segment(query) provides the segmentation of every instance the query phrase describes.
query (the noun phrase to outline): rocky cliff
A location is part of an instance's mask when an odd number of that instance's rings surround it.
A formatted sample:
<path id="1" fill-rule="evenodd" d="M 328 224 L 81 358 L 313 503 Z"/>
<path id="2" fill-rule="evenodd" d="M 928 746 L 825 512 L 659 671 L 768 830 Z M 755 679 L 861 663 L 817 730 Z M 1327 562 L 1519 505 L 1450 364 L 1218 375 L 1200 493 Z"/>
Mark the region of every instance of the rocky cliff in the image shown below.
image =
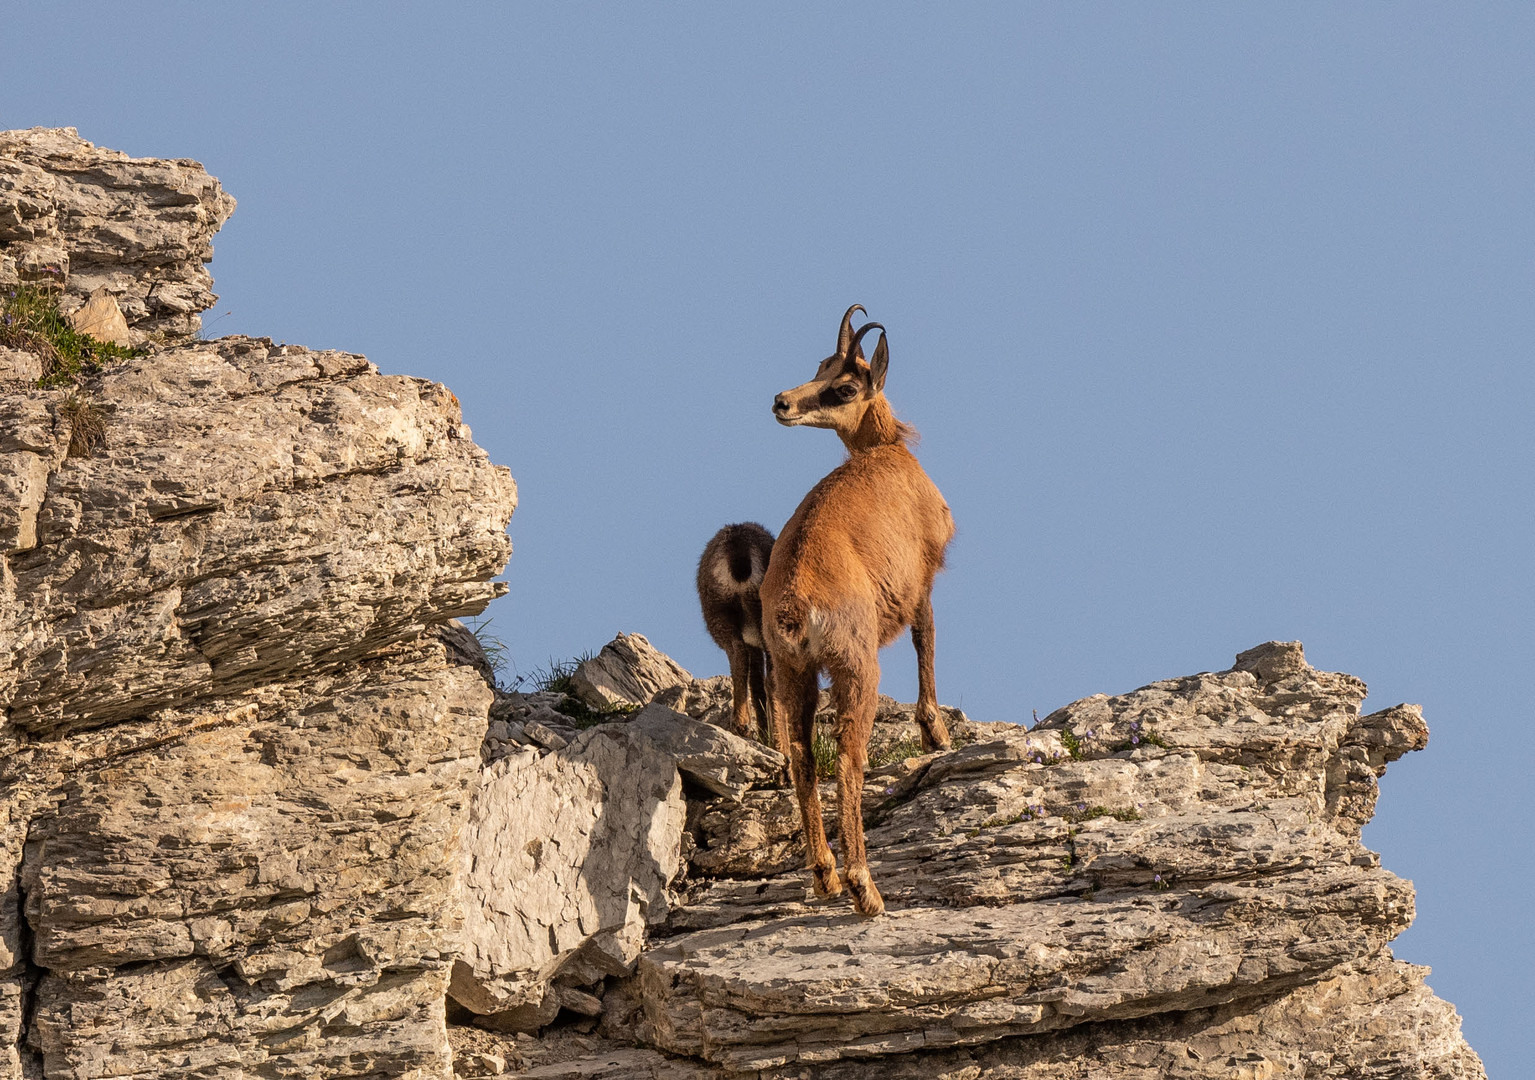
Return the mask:
<path id="1" fill-rule="evenodd" d="M 1388 945 L 1412 920 L 1412 889 L 1359 843 L 1388 762 L 1427 743 L 1427 727 L 1411 705 L 1362 715 L 1363 683 L 1311 667 L 1297 643 L 1267 643 L 1239 655 L 1231 667 L 1067 705 L 1030 730 L 948 714 L 956 750 L 923 756 L 909 706 L 882 699 L 864 795 L 871 864 L 890 911 L 874 921 L 806 894 L 795 805 L 777 752 L 724 731 L 729 680 L 696 679 L 637 635 L 623 635 L 567 676 L 524 694 L 497 688 L 475 640 L 450 619 L 483 609 L 509 554 L 512 478 L 474 446 L 450 391 L 422 380 L 381 375 L 361 357 L 242 338 L 194 340 L 197 312 L 211 303 L 207 240 L 234 205 L 197 163 L 133 160 L 62 131 L 0 132 L 0 290 L 40 283 L 67 313 L 90 302 L 119 312 L 139 350 L 41 390 L 36 356 L 0 348 L 0 1078 L 528 1075 L 553 1080 L 905 1077 L 1005 1080 L 1483 1076 L 1454 1013 Z"/>
<path id="2" fill-rule="evenodd" d="M 509 552 L 505 528 L 516 498 L 510 476 L 473 445 L 451 392 L 423 380 L 383 376 L 362 357 L 232 338 L 153 346 L 62 389 L 37 390 L 26 354 L 9 349 L 0 370 L 0 550 L 0 1048 L 0 1076 L 442 1075 L 448 1059 L 443 995 L 459 939 L 458 857 L 492 692 L 471 669 L 451 664 L 429 628 L 487 604 Z M 44 249 L 65 302 L 106 282 L 134 327 L 187 330 L 207 303 L 206 238 L 233 206 L 195 162 L 141 162 L 92 147 L 66 130 L 0 135 L 0 267 L 27 269 Z M 100 428 L 86 448 L 73 435 L 86 416 Z"/>

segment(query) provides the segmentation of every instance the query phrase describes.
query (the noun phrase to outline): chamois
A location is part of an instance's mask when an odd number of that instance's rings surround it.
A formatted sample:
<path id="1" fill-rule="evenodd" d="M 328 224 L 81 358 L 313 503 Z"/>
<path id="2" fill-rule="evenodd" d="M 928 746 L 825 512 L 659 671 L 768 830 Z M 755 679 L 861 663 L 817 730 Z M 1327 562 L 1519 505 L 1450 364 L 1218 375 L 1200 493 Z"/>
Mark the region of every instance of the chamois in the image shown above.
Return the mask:
<path id="1" fill-rule="evenodd" d="M 780 748 L 788 754 L 805 835 L 807 861 L 818 896 L 835 896 L 843 887 L 825 835 L 811 749 L 821 670 L 830 676 L 835 717 L 839 823 L 846 880 L 857 912 L 868 917 L 882 913 L 885 904 L 868 871 L 861 813 L 862 781 L 876 709 L 879 675 L 878 652 L 909 625 L 918 659 L 919 690 L 916 714 L 925 750 L 949 748 L 949 733 L 938 711 L 933 672 L 932 586 L 955 528 L 946 502 L 908 448 L 916 432 L 895 418 L 883 393 L 889 362 L 885 328 L 873 321 L 851 332 L 855 304 L 843 317 L 836 353 L 822 362 L 813 380 L 775 396 L 773 411 L 780 424 L 833 428 L 848 449 L 848 459 L 811 489 L 780 534 L 760 588 L 764 635 L 773 671 L 773 720 Z M 871 361 L 863 361 L 862 338 L 875 329 L 881 333 Z"/>
<path id="2" fill-rule="evenodd" d="M 750 715 L 755 705 L 759 740 L 768 744 L 771 738 L 767 692 L 767 659 L 761 634 L 761 609 L 758 590 L 775 544 L 772 534 L 760 524 L 750 522 L 723 526 L 707 543 L 697 568 L 697 589 L 705 624 L 713 640 L 728 656 L 732 682 L 734 730 L 745 737 L 751 731 Z"/>

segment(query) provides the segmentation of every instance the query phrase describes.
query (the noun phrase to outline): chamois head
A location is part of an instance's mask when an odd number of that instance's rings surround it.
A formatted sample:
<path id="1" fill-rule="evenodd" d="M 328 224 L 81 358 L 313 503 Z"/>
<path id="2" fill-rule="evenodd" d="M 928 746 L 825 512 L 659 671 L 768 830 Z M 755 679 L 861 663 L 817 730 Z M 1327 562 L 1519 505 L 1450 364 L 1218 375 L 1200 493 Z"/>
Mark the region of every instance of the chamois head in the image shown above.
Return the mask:
<path id="1" fill-rule="evenodd" d="M 882 393 L 888 366 L 888 349 L 883 325 L 871 321 L 852 333 L 851 320 L 853 313 L 865 310 L 856 304 L 844 315 L 838 341 L 838 351 L 821 362 L 813 380 L 776 395 L 772 409 L 777 420 L 785 426 L 809 426 L 834 429 L 849 447 L 908 438 L 911 431 L 893 419 Z M 881 333 L 871 361 L 865 362 L 861 343 L 865 334 L 875 329 Z"/>

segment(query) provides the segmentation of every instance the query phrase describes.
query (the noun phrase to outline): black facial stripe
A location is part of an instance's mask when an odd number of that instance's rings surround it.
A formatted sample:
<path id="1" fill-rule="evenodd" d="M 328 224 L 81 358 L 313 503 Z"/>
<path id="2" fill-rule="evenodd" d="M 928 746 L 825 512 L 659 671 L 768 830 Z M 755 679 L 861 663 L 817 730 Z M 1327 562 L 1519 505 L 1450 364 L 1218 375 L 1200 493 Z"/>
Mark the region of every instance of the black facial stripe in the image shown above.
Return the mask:
<path id="1" fill-rule="evenodd" d="M 828 387 L 819 393 L 817 399 L 817 403 L 820 408 L 835 408 L 845 404 L 836 391 L 835 387 Z"/>

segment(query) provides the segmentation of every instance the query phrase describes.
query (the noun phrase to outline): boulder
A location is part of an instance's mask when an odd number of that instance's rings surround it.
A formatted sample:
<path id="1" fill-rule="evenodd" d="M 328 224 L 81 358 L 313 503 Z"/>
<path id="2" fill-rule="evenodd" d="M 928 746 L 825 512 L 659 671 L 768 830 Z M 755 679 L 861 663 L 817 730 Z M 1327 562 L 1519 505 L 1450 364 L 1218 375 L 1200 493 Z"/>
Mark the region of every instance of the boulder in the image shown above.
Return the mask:
<path id="1" fill-rule="evenodd" d="M 684 776 L 706 792 L 737 801 L 753 786 L 778 786 L 786 776 L 786 758 L 775 750 L 715 726 L 696 720 L 657 704 L 651 704 L 637 712 L 629 722 L 629 727 L 642 732 L 672 758 Z"/>
<path id="2" fill-rule="evenodd" d="M 679 869 L 685 806 L 675 757 L 638 725 L 604 724 L 581 733 L 571 744 L 542 756 L 530 752 L 493 762 L 479 779 L 464 845 L 464 935 L 460 955 L 454 962 L 449 992 L 456 1002 L 505 1030 L 534 1030 L 548 1023 L 562 1006 L 584 1011 L 579 989 L 632 971 L 649 925 L 663 921 L 669 910 L 667 889 Z"/>
<path id="3" fill-rule="evenodd" d="M 672 687 L 685 686 L 693 681 L 691 675 L 673 660 L 653 647 L 644 636 L 636 634 L 620 634 L 596 655 L 578 665 L 570 677 L 571 690 L 591 709 L 602 711 L 623 707 L 636 707 L 650 702 L 657 693 Z"/>

